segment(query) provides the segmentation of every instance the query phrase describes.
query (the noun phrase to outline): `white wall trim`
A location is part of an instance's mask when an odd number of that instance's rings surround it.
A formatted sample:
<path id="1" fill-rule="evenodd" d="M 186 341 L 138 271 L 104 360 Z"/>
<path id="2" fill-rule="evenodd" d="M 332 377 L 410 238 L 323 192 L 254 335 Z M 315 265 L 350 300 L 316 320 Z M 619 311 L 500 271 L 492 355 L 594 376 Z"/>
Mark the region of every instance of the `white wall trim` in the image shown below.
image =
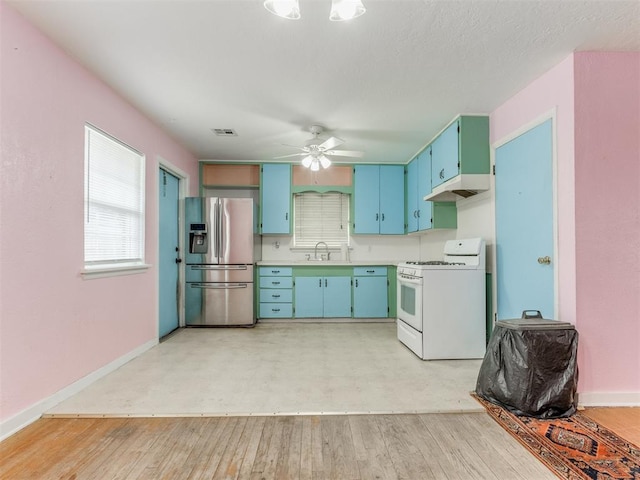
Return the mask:
<path id="1" fill-rule="evenodd" d="M 589 407 L 602 406 L 611 407 L 632 406 L 636 407 L 640 406 L 640 392 L 584 392 L 578 394 L 579 404 L 580 406 Z"/>
<path id="2" fill-rule="evenodd" d="M 114 371 L 124 364 L 137 357 L 151 348 L 158 344 L 158 340 L 154 339 L 145 343 L 126 354 L 93 372 L 15 415 L 5 420 L 0 423 L 0 442 L 40 418 L 42 414 L 56 405 L 74 395 L 101 378 Z"/>

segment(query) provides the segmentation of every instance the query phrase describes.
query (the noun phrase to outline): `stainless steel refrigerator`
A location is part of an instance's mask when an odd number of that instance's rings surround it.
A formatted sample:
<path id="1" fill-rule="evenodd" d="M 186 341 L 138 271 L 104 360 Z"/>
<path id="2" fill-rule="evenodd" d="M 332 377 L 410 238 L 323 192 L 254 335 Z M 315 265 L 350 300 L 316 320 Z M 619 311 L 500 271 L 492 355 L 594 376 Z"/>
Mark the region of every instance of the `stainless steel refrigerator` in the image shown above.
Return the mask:
<path id="1" fill-rule="evenodd" d="M 254 297 L 254 263 L 261 258 L 261 238 L 257 233 L 256 207 L 253 199 L 247 198 L 187 198 L 185 203 L 187 255 L 186 264 L 185 323 L 189 326 L 231 326 L 235 325 L 250 326 L 255 324 Z"/>

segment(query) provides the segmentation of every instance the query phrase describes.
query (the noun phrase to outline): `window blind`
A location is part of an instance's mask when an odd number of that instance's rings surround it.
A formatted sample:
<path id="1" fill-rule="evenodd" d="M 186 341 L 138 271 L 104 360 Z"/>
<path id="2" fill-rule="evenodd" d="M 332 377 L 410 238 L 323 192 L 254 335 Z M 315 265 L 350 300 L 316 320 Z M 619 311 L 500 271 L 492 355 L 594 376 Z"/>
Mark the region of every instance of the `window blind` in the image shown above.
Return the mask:
<path id="1" fill-rule="evenodd" d="M 349 195 L 338 193 L 332 193 L 322 194 L 305 192 L 294 195 L 294 247 L 308 247 L 313 248 L 319 240 L 326 242 L 329 247 L 339 247 L 344 243 L 349 243 Z"/>
<path id="2" fill-rule="evenodd" d="M 85 129 L 85 207 L 84 230 L 84 255 L 85 267 L 128 265 L 143 264 L 144 257 L 144 156 L 140 153 L 101 131 L 87 125 Z"/>

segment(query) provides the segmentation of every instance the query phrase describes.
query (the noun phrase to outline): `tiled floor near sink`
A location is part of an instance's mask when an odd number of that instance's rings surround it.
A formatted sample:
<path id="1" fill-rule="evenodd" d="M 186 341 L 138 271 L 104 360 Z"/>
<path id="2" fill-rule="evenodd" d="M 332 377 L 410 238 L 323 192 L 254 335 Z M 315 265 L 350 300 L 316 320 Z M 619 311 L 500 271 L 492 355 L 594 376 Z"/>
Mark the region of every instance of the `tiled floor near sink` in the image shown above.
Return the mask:
<path id="1" fill-rule="evenodd" d="M 422 361 L 397 341 L 395 323 L 369 323 L 365 324 L 335 323 L 293 324 L 260 324 L 252 329 L 227 328 L 223 329 L 193 328 L 183 329 L 167 340 L 47 412 L 54 415 L 186 415 L 342 413 L 481 411 L 481 406 L 468 395 L 474 388 L 481 360 Z"/>

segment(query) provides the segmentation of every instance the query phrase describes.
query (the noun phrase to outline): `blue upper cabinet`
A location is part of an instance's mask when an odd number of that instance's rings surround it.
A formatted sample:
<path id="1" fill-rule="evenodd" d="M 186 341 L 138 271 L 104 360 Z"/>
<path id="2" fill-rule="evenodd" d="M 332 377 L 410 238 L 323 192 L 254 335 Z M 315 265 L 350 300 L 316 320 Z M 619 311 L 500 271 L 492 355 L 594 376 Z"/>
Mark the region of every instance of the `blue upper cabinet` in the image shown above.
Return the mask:
<path id="1" fill-rule="evenodd" d="M 261 233 L 266 234 L 290 234 L 291 230 L 290 226 L 291 222 L 291 166 L 288 164 L 263 164 L 262 169 L 261 194 Z"/>
<path id="2" fill-rule="evenodd" d="M 404 234 L 404 166 L 400 165 L 381 165 L 379 174 L 380 178 L 380 201 L 379 205 L 380 213 L 380 234 Z"/>
<path id="3" fill-rule="evenodd" d="M 354 169 L 354 212 L 353 233 L 358 234 L 404 234 L 404 165 L 356 165 Z"/>
<path id="4" fill-rule="evenodd" d="M 353 232 L 357 234 L 379 234 L 379 219 L 380 185 L 379 166 L 375 165 L 356 165 L 354 168 L 355 185 L 354 194 L 354 213 Z"/>
<path id="5" fill-rule="evenodd" d="M 431 229 L 456 228 L 457 224 L 457 212 L 455 202 L 440 202 L 424 201 L 424 197 L 431 192 L 431 179 L 432 171 L 431 164 L 433 143 L 427 147 L 407 165 L 407 177 L 406 181 L 407 189 L 407 232 L 427 231 Z"/>
<path id="6" fill-rule="evenodd" d="M 488 116 L 461 116 L 455 119 L 431 144 L 432 149 L 431 164 L 431 182 L 432 190 L 429 194 L 432 201 L 451 200 L 452 190 L 466 191 L 475 193 L 488 190 L 490 186 L 490 175 L 489 121 Z M 446 183 L 450 190 L 440 187 Z"/>
<path id="7" fill-rule="evenodd" d="M 431 162 L 431 180 L 432 188 L 439 185 L 459 174 L 460 163 L 459 162 L 459 119 L 447 127 L 436 139 L 431 145 L 432 149 Z"/>
<path id="8" fill-rule="evenodd" d="M 406 206 L 407 228 L 408 233 L 414 232 L 418 230 L 418 197 L 416 193 L 418 192 L 418 169 L 419 158 L 415 157 L 407 166 L 406 185 Z"/>

